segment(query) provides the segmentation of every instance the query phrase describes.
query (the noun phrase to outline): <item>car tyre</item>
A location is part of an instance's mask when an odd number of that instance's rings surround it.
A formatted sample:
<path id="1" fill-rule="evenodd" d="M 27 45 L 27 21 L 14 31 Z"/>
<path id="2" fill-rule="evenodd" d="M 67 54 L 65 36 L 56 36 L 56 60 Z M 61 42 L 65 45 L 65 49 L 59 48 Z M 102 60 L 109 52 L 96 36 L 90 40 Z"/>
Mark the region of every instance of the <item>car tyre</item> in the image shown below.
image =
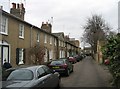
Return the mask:
<path id="1" fill-rule="evenodd" d="M 72 73 L 73 71 L 73 66 L 71 71 Z"/>
<path id="2" fill-rule="evenodd" d="M 68 68 L 66 75 L 69 76 L 70 74 L 70 70 Z"/>

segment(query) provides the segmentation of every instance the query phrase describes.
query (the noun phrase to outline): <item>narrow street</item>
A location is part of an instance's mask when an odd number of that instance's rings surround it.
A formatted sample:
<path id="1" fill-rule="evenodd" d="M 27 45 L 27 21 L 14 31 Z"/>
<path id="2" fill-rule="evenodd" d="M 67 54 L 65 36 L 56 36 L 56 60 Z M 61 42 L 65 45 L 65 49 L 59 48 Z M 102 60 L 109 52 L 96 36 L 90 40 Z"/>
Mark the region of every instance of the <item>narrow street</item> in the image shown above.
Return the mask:
<path id="1" fill-rule="evenodd" d="M 75 64 L 74 65 L 74 72 L 69 75 L 71 76 L 67 77 L 62 77 L 61 82 L 61 87 L 111 87 L 110 83 L 111 77 L 111 76 L 108 71 L 106 67 L 99 65 L 93 60 L 92 59 L 92 58 L 88 56 L 89 57 L 87 57 L 81 61 Z"/>

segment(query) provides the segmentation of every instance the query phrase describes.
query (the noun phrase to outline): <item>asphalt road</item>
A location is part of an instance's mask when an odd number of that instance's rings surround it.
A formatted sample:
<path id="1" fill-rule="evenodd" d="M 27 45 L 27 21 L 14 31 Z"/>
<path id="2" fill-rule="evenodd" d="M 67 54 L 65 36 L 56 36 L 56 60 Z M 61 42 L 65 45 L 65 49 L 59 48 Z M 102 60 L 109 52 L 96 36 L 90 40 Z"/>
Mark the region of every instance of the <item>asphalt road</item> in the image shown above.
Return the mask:
<path id="1" fill-rule="evenodd" d="M 107 69 L 106 68 L 106 67 L 100 65 L 95 62 L 92 58 L 88 56 L 89 57 L 87 57 L 81 61 L 76 63 L 75 65 L 74 63 L 74 72 L 69 75 L 71 76 L 67 77 L 63 76 L 61 80 L 61 87 L 111 87 L 110 83 L 111 77 L 111 76 Z"/>

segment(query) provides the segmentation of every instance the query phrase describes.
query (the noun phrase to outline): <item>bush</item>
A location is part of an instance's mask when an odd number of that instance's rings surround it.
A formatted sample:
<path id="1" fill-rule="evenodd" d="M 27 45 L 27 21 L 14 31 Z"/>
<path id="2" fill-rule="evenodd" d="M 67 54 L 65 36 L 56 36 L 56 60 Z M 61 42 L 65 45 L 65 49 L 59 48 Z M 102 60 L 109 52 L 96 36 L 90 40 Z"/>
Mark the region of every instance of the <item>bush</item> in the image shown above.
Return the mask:
<path id="1" fill-rule="evenodd" d="M 118 86 L 117 82 L 118 83 L 120 79 L 120 50 L 119 52 L 120 48 L 120 36 L 118 33 L 117 35 L 109 37 L 107 40 L 107 43 L 103 46 L 102 50 L 104 57 L 105 58 L 109 58 L 110 62 L 110 65 L 109 63 L 108 67 L 113 76 L 114 80 L 114 84 L 116 84 Z"/>

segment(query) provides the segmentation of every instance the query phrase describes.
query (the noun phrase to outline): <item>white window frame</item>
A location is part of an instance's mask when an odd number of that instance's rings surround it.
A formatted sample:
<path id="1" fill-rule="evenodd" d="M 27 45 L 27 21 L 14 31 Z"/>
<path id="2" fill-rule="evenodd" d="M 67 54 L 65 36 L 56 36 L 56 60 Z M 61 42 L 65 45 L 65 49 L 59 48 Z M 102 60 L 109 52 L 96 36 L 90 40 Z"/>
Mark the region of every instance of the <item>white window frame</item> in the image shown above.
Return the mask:
<path id="1" fill-rule="evenodd" d="M 19 38 L 25 39 L 24 38 L 24 25 L 23 24 L 19 24 Z"/>
<path id="2" fill-rule="evenodd" d="M 54 44 L 56 47 L 57 43 L 56 44 L 57 40 L 55 38 L 54 40 Z"/>
<path id="3" fill-rule="evenodd" d="M 37 42 L 40 42 L 40 36 L 38 32 L 37 35 Z"/>
<path id="4" fill-rule="evenodd" d="M 45 33 L 44 39 L 44 43 L 47 43 L 47 35 Z"/>
<path id="5" fill-rule="evenodd" d="M 49 50 L 49 59 L 52 59 L 53 57 L 53 50 Z"/>
<path id="6" fill-rule="evenodd" d="M 1 21 L 0 25 L 1 23 L 0 32 L 1 34 L 8 35 L 8 18 L 4 16 L 3 15 Z"/>
<path id="7" fill-rule="evenodd" d="M 50 37 L 50 44 L 52 44 L 52 37 Z"/>
<path id="8" fill-rule="evenodd" d="M 19 49 L 19 63 L 17 64 L 24 64 L 23 59 L 24 61 L 24 49 Z"/>

